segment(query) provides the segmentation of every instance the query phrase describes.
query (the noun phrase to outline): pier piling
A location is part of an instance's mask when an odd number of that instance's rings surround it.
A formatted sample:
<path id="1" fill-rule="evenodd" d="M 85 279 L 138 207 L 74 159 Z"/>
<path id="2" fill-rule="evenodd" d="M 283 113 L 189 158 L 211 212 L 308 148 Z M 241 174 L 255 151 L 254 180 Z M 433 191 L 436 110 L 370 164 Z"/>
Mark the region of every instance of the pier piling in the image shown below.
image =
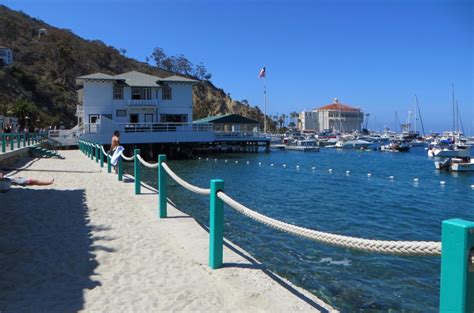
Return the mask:
<path id="1" fill-rule="evenodd" d="M 217 191 L 224 191 L 224 181 L 220 179 L 215 179 L 210 181 L 210 219 L 209 223 L 210 231 L 209 229 L 210 237 L 209 262 L 209 266 L 213 269 L 217 269 L 222 267 L 223 261 L 223 236 L 224 214 L 223 207 L 224 203 L 221 199 L 217 197 Z"/>
<path id="2" fill-rule="evenodd" d="M 166 161 L 166 155 L 162 154 L 158 156 L 158 188 L 159 186 L 158 203 L 159 217 L 162 218 L 166 218 L 167 216 L 167 174 L 162 166 L 162 163 Z"/>
<path id="3" fill-rule="evenodd" d="M 474 222 L 470 222 L 460 219 L 452 219 L 443 221 L 442 226 L 442 245 L 441 266 L 440 289 L 440 312 L 474 312 Z"/>

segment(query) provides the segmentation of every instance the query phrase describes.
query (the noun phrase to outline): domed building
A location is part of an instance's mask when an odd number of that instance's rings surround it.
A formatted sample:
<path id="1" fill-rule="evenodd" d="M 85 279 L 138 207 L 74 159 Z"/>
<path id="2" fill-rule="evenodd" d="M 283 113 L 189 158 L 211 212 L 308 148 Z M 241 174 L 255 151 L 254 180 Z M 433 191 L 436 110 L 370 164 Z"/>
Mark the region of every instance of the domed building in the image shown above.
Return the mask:
<path id="1" fill-rule="evenodd" d="M 320 132 L 329 130 L 335 132 L 346 132 L 359 131 L 363 128 L 361 127 L 364 118 L 364 114 L 360 108 L 356 108 L 340 103 L 336 97 L 332 103 L 315 109 L 311 111 L 305 111 L 300 113 L 301 127 L 302 131 L 313 131 Z"/>

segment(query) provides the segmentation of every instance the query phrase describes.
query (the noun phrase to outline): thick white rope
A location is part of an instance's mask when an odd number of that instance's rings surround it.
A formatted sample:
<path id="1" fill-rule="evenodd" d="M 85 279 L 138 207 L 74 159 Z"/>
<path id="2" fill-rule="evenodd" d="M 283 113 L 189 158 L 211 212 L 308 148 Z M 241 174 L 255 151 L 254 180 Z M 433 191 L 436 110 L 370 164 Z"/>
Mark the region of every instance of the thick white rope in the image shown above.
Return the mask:
<path id="1" fill-rule="evenodd" d="M 148 168 L 158 168 L 159 163 L 155 163 L 153 164 L 146 161 L 139 155 L 137 155 L 137 157 L 141 164 Z"/>
<path id="2" fill-rule="evenodd" d="M 164 162 L 162 162 L 163 169 L 165 170 L 170 177 L 180 185 L 188 190 L 201 195 L 209 195 L 210 193 L 210 189 L 201 188 L 193 185 L 187 182 L 181 178 L 169 168 L 169 166 Z"/>
<path id="3" fill-rule="evenodd" d="M 441 243 L 429 241 L 397 241 L 373 240 L 333 234 L 300 227 L 276 220 L 254 211 L 242 205 L 220 190 L 217 194 L 218 197 L 231 207 L 241 213 L 257 221 L 282 231 L 319 242 L 331 245 L 358 250 L 369 252 L 376 252 L 385 254 L 404 255 L 427 255 L 436 256 L 441 255 Z"/>
<path id="4" fill-rule="evenodd" d="M 110 156 L 111 157 L 105 150 L 103 146 L 101 145 L 100 147 L 102 151 L 105 156 Z"/>
<path id="5" fill-rule="evenodd" d="M 134 155 L 130 156 L 132 157 L 127 157 L 123 154 L 123 150 L 121 153 L 121 157 L 126 161 L 133 161 L 134 159 Z"/>

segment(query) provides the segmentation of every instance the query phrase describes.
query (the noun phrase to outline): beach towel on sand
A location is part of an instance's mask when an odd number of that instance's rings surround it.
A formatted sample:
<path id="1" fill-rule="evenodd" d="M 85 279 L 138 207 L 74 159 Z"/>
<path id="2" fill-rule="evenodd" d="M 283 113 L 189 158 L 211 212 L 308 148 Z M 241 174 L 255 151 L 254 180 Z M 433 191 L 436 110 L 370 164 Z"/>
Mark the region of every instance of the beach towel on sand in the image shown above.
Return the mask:
<path id="1" fill-rule="evenodd" d="M 114 166 L 116 166 L 119 158 L 124 150 L 125 149 L 121 146 L 118 146 L 114 151 L 114 152 L 111 158 L 111 164 Z"/>

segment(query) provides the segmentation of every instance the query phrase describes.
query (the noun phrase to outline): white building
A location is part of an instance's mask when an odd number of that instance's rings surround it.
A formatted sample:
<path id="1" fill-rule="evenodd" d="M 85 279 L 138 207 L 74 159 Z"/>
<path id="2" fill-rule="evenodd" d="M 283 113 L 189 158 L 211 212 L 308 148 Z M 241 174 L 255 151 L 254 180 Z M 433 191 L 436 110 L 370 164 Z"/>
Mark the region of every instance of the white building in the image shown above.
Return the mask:
<path id="1" fill-rule="evenodd" d="M 193 85 L 199 81 L 179 76 L 172 76 L 163 78 L 133 71 L 118 75 L 110 75 L 99 73 L 78 77 L 75 82 L 83 87 L 78 90 L 78 106 L 76 112 L 79 128 L 83 139 L 105 144 L 109 143 L 113 132 L 118 130 L 121 134 L 120 138 L 121 144 L 167 143 L 193 143 L 233 141 L 269 141 L 258 132 L 224 131 L 215 131 L 213 123 L 207 122 L 193 123 Z"/>
<path id="2" fill-rule="evenodd" d="M 300 113 L 299 117 L 300 123 L 299 127 L 304 131 L 319 131 L 318 116 L 318 112 L 314 110 L 312 111 L 304 111 Z"/>
<path id="3" fill-rule="evenodd" d="M 2 46 L 0 46 L 0 66 L 2 62 L 4 66 L 5 65 L 9 65 L 13 64 L 13 54 L 12 50 L 6 47 Z"/>
<path id="4" fill-rule="evenodd" d="M 176 76 L 162 78 L 138 72 L 134 71 L 114 76 L 98 73 L 79 77 L 76 82 L 84 87 L 78 101 L 82 100 L 83 114 L 82 120 L 88 124 L 95 124 L 105 118 L 118 123 L 128 123 L 187 122 L 192 122 L 192 85 L 198 81 Z"/>
<path id="5" fill-rule="evenodd" d="M 364 114 L 360 108 L 356 108 L 340 103 L 336 97 L 332 103 L 315 109 L 311 111 L 304 111 L 300 113 L 301 127 L 302 131 L 314 131 L 321 132 L 329 130 L 336 132 L 346 132 L 359 131 L 363 128 L 361 127 L 364 118 Z"/>

